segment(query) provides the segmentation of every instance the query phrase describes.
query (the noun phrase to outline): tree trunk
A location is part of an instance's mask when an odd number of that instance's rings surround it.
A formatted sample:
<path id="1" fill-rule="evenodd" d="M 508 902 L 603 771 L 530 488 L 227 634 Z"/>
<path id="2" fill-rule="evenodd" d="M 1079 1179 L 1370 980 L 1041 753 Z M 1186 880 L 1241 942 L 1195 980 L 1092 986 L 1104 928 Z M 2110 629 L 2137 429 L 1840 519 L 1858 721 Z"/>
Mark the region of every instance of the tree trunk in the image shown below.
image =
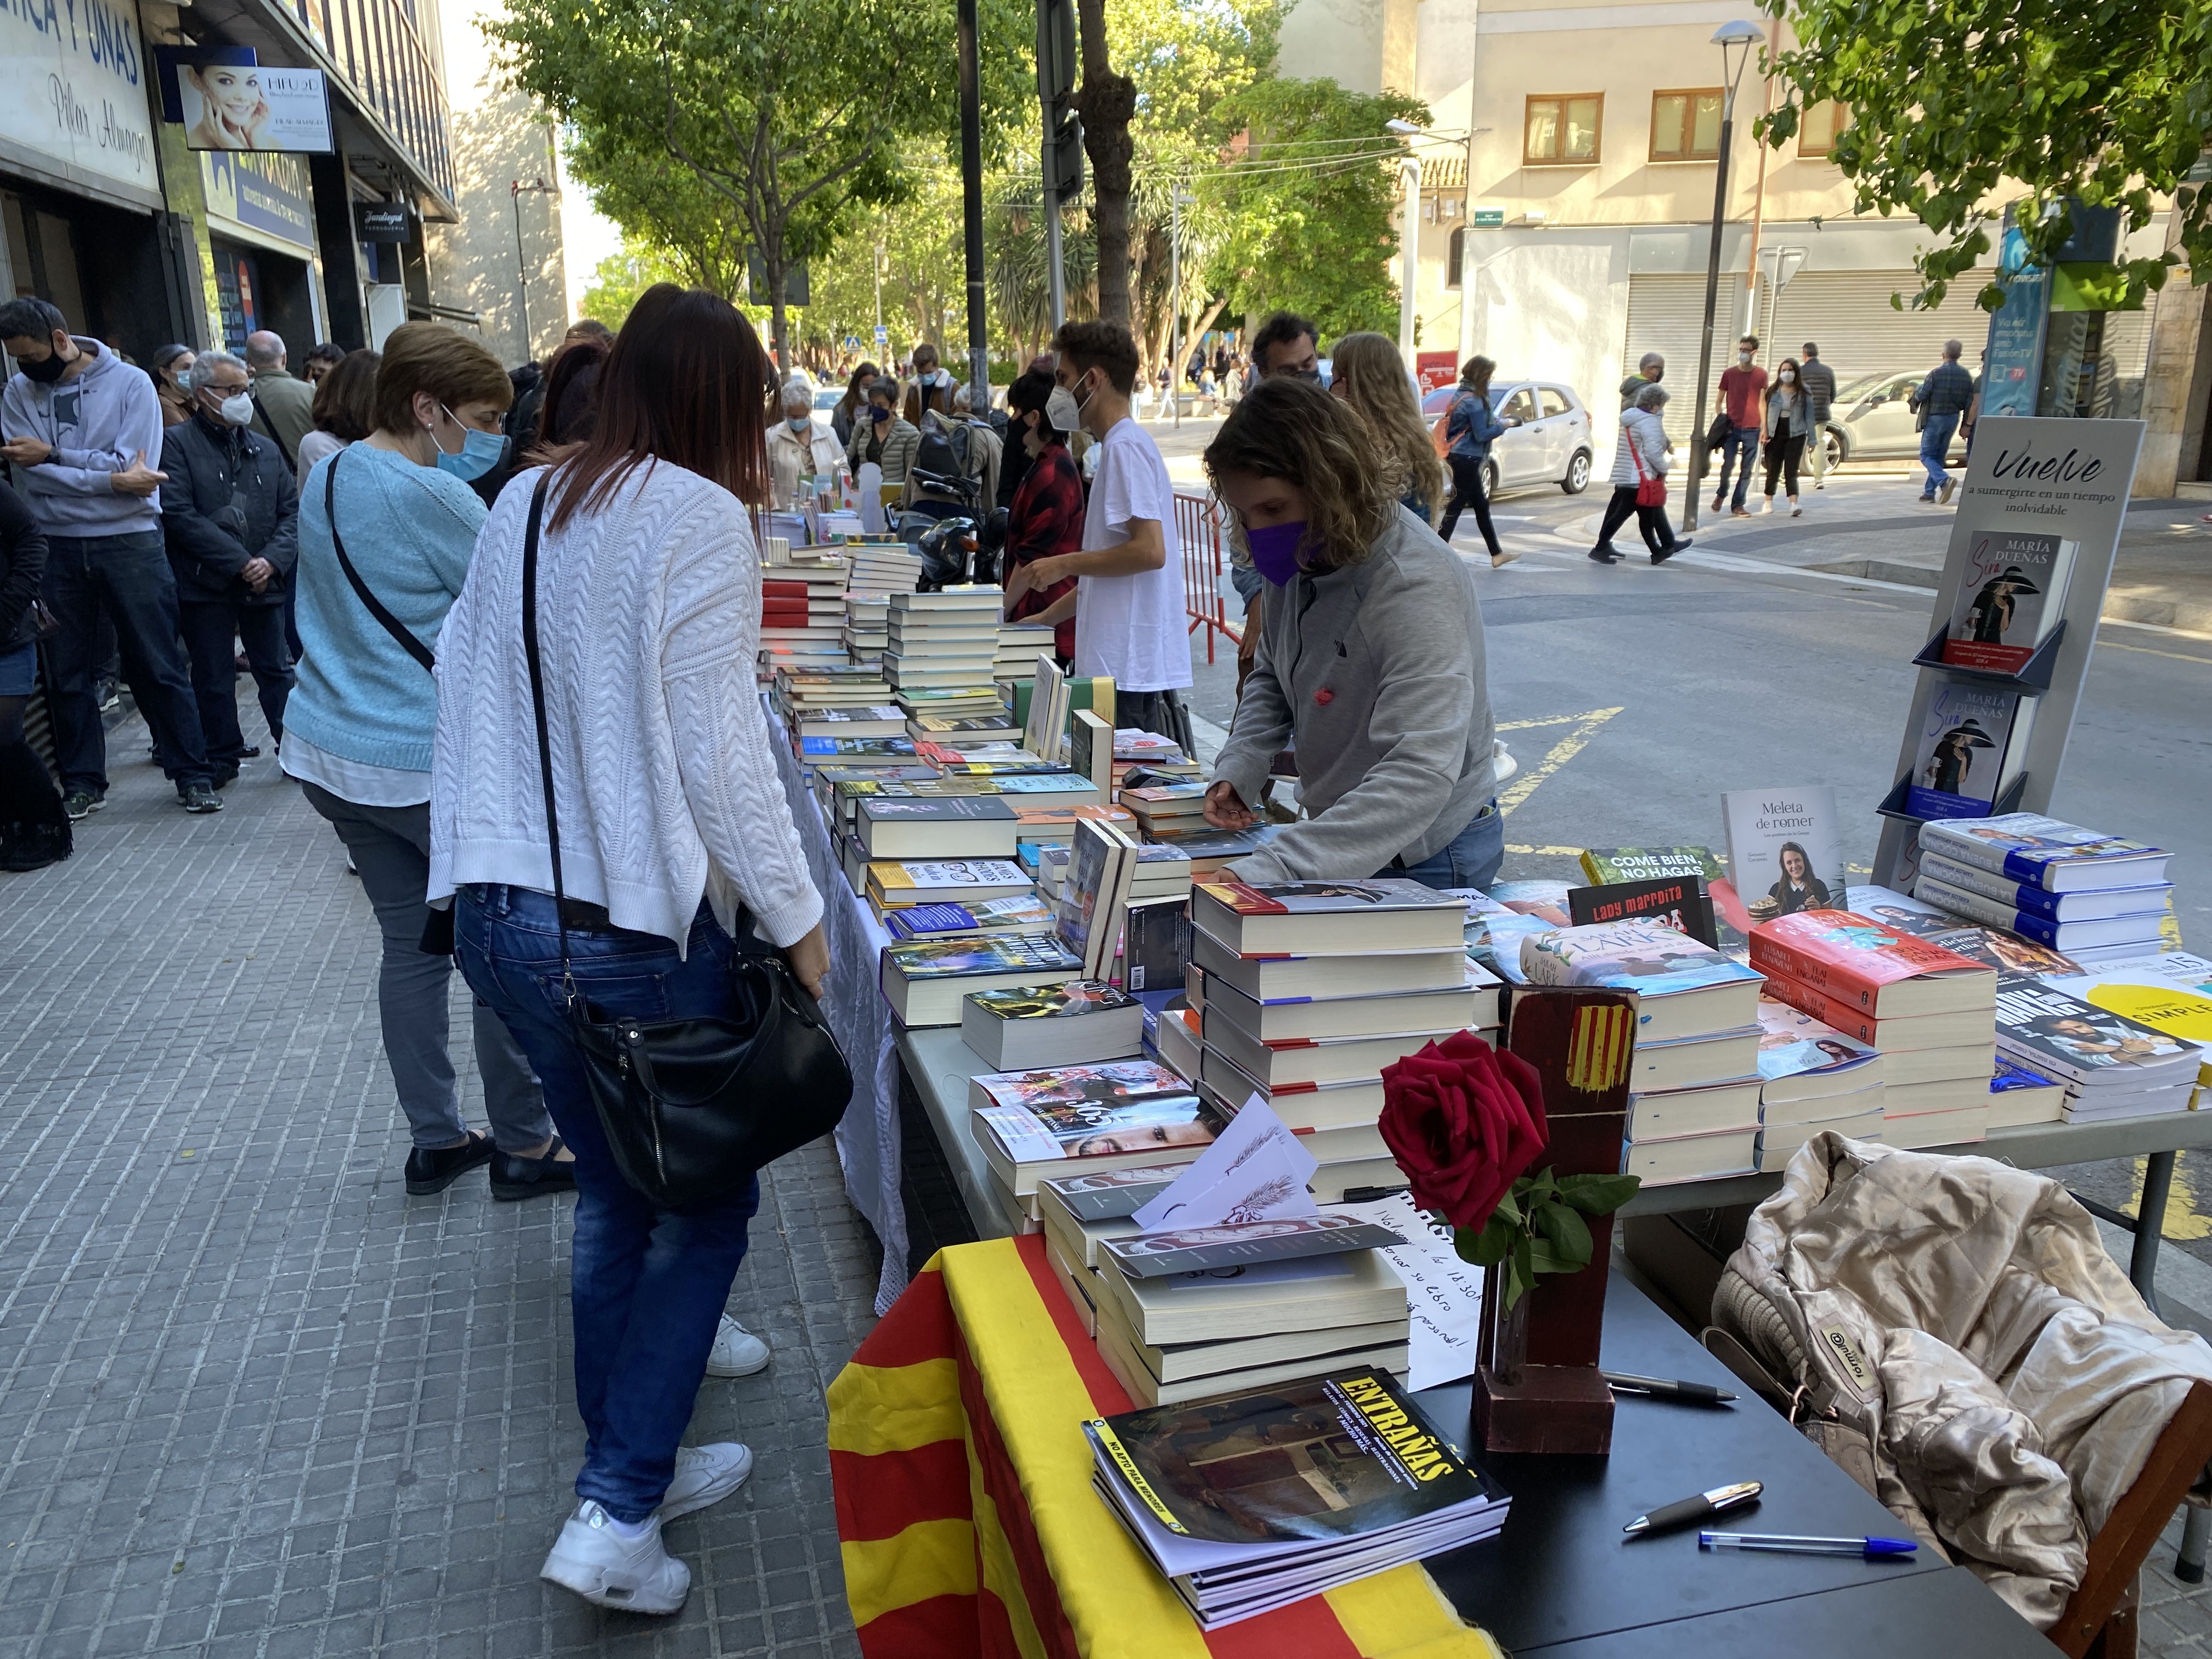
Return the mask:
<path id="1" fill-rule="evenodd" d="M 1211 329 L 1224 307 L 1226 298 L 1215 301 L 1186 337 L 1194 344 L 1201 340 L 1207 331 Z"/>
<path id="2" fill-rule="evenodd" d="M 1097 244 L 1097 316 L 1103 320 L 1133 327 L 1129 273 L 1129 205 L 1133 143 L 1128 131 L 1135 104 L 1135 88 L 1131 79 L 1111 70 L 1103 0 L 1077 0 L 1083 82 L 1073 101 L 1082 120 L 1094 196 L 1092 216 Z"/>
<path id="3" fill-rule="evenodd" d="M 771 315 L 771 335 L 779 383 L 789 378 L 793 360 L 788 344 L 788 319 L 785 301 L 785 264 L 783 248 L 783 224 L 780 217 L 769 216 L 760 253 L 764 279 L 769 289 Z"/>

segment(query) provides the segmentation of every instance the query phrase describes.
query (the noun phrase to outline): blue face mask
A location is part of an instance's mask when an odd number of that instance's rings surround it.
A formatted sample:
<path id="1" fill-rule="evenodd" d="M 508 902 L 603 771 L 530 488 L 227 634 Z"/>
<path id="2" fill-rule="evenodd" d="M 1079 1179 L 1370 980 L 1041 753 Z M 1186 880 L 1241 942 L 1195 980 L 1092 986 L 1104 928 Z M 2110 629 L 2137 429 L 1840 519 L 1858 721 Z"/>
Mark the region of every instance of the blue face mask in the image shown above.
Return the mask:
<path id="1" fill-rule="evenodd" d="M 444 451 L 437 438 L 434 428 L 426 426 L 430 432 L 436 453 L 435 466 L 468 482 L 479 478 L 496 467 L 505 458 L 508 441 L 501 434 L 465 428 L 462 449 L 452 453 Z M 450 410 L 440 405 L 449 419 L 454 419 Z"/>
<path id="2" fill-rule="evenodd" d="M 805 434 L 812 425 L 811 416 L 804 415 L 794 417 L 787 417 L 787 425 L 794 434 Z"/>
<path id="3" fill-rule="evenodd" d="M 1270 584 L 1284 586 L 1301 570 L 1297 552 L 1308 527 L 1304 520 L 1245 531 L 1245 541 L 1255 567 Z"/>

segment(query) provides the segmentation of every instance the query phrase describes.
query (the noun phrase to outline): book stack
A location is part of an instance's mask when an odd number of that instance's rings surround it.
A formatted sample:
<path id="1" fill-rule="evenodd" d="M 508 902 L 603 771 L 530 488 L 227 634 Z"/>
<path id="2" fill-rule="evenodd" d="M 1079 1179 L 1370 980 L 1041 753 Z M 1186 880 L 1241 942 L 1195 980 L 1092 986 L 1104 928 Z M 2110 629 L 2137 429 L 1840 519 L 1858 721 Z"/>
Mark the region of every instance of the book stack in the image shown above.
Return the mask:
<path id="1" fill-rule="evenodd" d="M 964 903 L 938 903 L 896 906 L 879 913 L 886 932 L 896 940 L 974 939 L 991 934 L 1050 932 L 1054 921 L 1054 913 L 1033 893 L 988 900 L 975 900 Z"/>
<path id="2" fill-rule="evenodd" d="M 841 639 L 851 659 L 857 663 L 877 665 L 888 644 L 889 596 L 848 592 L 845 599 L 845 617 Z"/>
<path id="3" fill-rule="evenodd" d="M 1163 1406 L 1085 1424 L 1094 1455 L 1094 1486 L 1206 1630 L 1247 1619 L 1389 1568 L 1495 1535 L 1504 1523 L 1510 1499 L 1491 1478 L 1467 1463 L 1399 1384 L 1379 1369 L 1352 1370 L 1285 1387 L 1262 1387 L 1188 1411 Z"/>
<path id="4" fill-rule="evenodd" d="M 1208 832 L 1211 829 L 1204 817 L 1204 798 L 1206 787 L 1202 781 L 1194 780 L 1128 787 L 1117 796 L 1118 802 L 1129 809 L 1148 836 L 1163 840 Z"/>
<path id="5" fill-rule="evenodd" d="M 1055 629 L 1024 623 L 1001 622 L 998 627 L 993 678 L 1000 680 L 1027 679 L 1031 677 L 1036 658 L 1041 653 L 1050 657 L 1055 651 Z"/>
<path id="6" fill-rule="evenodd" d="M 763 580 L 763 617 L 760 638 L 763 665 L 770 669 L 814 665 L 842 665 L 849 662 L 842 636 L 847 574 L 842 558 L 815 564 L 793 563 L 778 567 Z"/>
<path id="7" fill-rule="evenodd" d="M 1041 1181 L 1074 1174 L 1188 1163 L 1206 1150 L 1225 1121 L 1177 1074 L 1150 1060 L 1128 1060 L 977 1075 L 970 1079 L 969 1104 L 975 1136 L 993 1175 L 992 1190 L 1012 1232 L 1038 1231 L 1037 1194 Z M 1083 977 L 1072 973 L 1056 983 Z"/>
<path id="8" fill-rule="evenodd" d="M 805 735 L 827 735 L 822 732 L 800 732 L 799 722 L 832 711 L 878 711 L 890 702 L 890 688 L 875 668 L 846 664 L 778 668 L 773 678 L 770 691 L 772 707 L 794 739 Z"/>
<path id="9" fill-rule="evenodd" d="M 798 738 L 799 757 L 809 766 L 835 765 L 859 769 L 896 769 L 914 767 L 919 758 L 914 740 L 902 736 L 864 737 L 823 736 Z"/>
<path id="10" fill-rule="evenodd" d="M 930 720 L 952 720 L 988 719 L 997 724 L 1006 709 L 1005 700 L 988 678 L 978 682 L 940 686 L 898 686 L 895 700 L 908 718 L 910 735 L 915 722 Z"/>
<path id="11" fill-rule="evenodd" d="M 1202 880 L 1217 873 L 1227 865 L 1255 854 L 1279 832 L 1279 825 L 1262 824 L 1248 830 L 1233 831 L 1208 829 L 1176 837 L 1172 845 L 1189 861 L 1193 881 Z"/>
<path id="12" fill-rule="evenodd" d="M 994 796 L 961 796 L 937 799 L 878 795 L 858 798 L 854 813 L 855 830 L 866 859 L 869 861 L 1008 860 L 1014 853 L 1016 825 L 1012 807 Z"/>
<path id="13" fill-rule="evenodd" d="M 2062 1115 L 2064 1121 L 2097 1121 L 2188 1110 L 2206 1053 L 2197 1044 L 2026 975 L 2000 976 L 1996 989 L 1996 1042 L 2001 1057 L 2066 1086 Z"/>
<path id="14" fill-rule="evenodd" d="M 1767 975 L 1773 995 L 1883 1054 L 1886 1143 L 1913 1149 L 1977 1142 L 1987 1134 L 1996 1048 L 1994 1027 L 1997 974 L 1989 966 L 1875 919 L 1848 911 L 1808 910 L 1755 925 L 1751 935 L 1751 963 Z"/>
<path id="15" fill-rule="evenodd" d="M 1081 962 L 1051 932 L 988 933 L 895 942 L 883 949 L 879 971 L 879 988 L 904 1029 L 960 1024 L 964 997 L 976 991 L 1018 988 L 1030 992 L 1085 977 Z"/>
<path id="16" fill-rule="evenodd" d="M 2195 1043 L 2203 1052 L 2192 1109 L 2203 1109 L 2212 1097 L 2212 961 L 2178 949 L 2102 965 L 2091 972 L 2069 975 L 2043 974 L 2045 982 L 2097 1008 L 2119 1013 L 2172 1036 Z"/>
<path id="17" fill-rule="evenodd" d="M 999 589 L 970 585 L 926 593 L 903 592 L 890 595 L 887 612 L 887 643 L 881 659 L 885 678 L 902 694 L 916 690 L 981 689 L 979 695 L 998 702 L 998 693 L 991 687 L 996 645 Z"/>
<path id="18" fill-rule="evenodd" d="M 1761 1170 L 1780 1170 L 1807 1140 L 1828 1131 L 1856 1139 L 1881 1141 L 1885 1131 L 1883 1055 L 1778 999 L 1763 987 L 1757 1010 L 1761 1031 L 1757 1058 L 1760 1079 L 1760 1132 L 1757 1167 Z"/>
<path id="19" fill-rule="evenodd" d="M 961 1023 L 963 1042 L 996 1073 L 1051 1066 L 1086 1064 L 1139 1056 L 1142 1049 L 1143 1006 L 1110 985 L 1099 981 L 1073 981 L 1047 988 L 974 992 L 964 997 Z"/>
<path id="20" fill-rule="evenodd" d="M 1992 1131 L 2062 1121 L 2067 1100 L 2067 1084 L 2018 1064 L 2001 1054 L 1996 1057 L 1991 1086 L 1990 1127 Z"/>
<path id="21" fill-rule="evenodd" d="M 1671 927 L 1637 920 L 1555 929 L 1524 937 L 1520 943 L 1521 974 L 1532 985 L 1584 986 L 1634 991 L 1638 999 L 1623 1170 L 1654 1185 L 1749 1172 L 1756 1168 L 1760 1121 L 1759 974 Z"/>
<path id="22" fill-rule="evenodd" d="M 1003 702 L 993 708 L 966 714 L 925 714 L 909 719 L 905 728 L 909 736 L 943 744 L 958 745 L 969 743 L 992 741 L 1017 742 L 1020 734 Z"/>
<path id="23" fill-rule="evenodd" d="M 1497 1025 L 1497 988 L 1471 976 L 1462 943 L 1466 901 L 1403 879 L 1248 884 L 1223 878 L 1194 885 L 1189 903 L 1192 958 L 1206 970 L 1199 1076 L 1202 1091 L 1231 1115 L 1255 1096 L 1267 1103 L 1320 1165 L 1311 1186 L 1325 1203 L 1352 1189 L 1403 1182 L 1376 1125 L 1383 1102 L 1382 1067 L 1460 1030 Z"/>
<path id="24" fill-rule="evenodd" d="M 817 738 L 876 738 L 907 736 L 907 726 L 901 710 L 894 705 L 882 704 L 843 708 L 793 710 L 786 720 L 790 730 L 800 739 Z"/>
<path id="25" fill-rule="evenodd" d="M 2172 908 L 2172 884 L 2164 878 L 2168 855 L 2159 849 L 2035 814 L 2016 813 L 1997 817 L 1930 821 L 1919 830 L 1920 864 L 1913 895 L 1954 915 L 2002 929 L 2061 952 L 2085 967 L 2140 957 L 2158 951 L 2162 922 Z"/>
<path id="26" fill-rule="evenodd" d="M 880 541 L 860 540 L 846 542 L 843 550 L 849 558 L 848 591 L 884 597 L 914 592 L 923 574 L 922 561 L 899 539 L 889 538 Z"/>
<path id="27" fill-rule="evenodd" d="M 1112 787 L 1118 792 L 1122 787 L 1157 787 L 1203 781 L 1201 768 L 1170 739 L 1134 728 L 1120 728 L 1113 733 Z"/>

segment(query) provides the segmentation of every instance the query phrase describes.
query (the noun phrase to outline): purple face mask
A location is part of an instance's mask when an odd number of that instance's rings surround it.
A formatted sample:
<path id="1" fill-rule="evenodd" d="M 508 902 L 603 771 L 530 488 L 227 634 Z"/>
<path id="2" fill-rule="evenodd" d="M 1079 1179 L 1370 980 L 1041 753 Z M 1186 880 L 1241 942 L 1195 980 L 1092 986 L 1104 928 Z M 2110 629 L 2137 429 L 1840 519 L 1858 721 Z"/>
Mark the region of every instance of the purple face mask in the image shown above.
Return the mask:
<path id="1" fill-rule="evenodd" d="M 1286 586 L 1301 569 L 1296 553 L 1307 529 L 1304 520 L 1246 531 L 1245 539 L 1255 568 L 1271 585 Z"/>

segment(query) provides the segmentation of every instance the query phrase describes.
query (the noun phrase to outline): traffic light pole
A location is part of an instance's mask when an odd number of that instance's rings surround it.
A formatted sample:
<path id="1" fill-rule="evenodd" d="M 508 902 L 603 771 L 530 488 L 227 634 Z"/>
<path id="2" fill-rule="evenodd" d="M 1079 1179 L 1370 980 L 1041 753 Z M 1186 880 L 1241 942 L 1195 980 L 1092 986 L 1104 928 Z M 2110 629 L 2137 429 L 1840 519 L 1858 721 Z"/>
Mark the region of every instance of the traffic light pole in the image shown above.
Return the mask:
<path id="1" fill-rule="evenodd" d="M 1066 319 L 1061 214 L 1063 200 L 1078 193 L 1081 186 L 1081 130 L 1072 107 L 1076 71 L 1076 30 L 1073 0 L 1037 0 L 1037 76 L 1042 135 L 1040 154 L 1042 195 L 1046 218 L 1048 282 L 1052 327 L 1055 332 Z"/>

